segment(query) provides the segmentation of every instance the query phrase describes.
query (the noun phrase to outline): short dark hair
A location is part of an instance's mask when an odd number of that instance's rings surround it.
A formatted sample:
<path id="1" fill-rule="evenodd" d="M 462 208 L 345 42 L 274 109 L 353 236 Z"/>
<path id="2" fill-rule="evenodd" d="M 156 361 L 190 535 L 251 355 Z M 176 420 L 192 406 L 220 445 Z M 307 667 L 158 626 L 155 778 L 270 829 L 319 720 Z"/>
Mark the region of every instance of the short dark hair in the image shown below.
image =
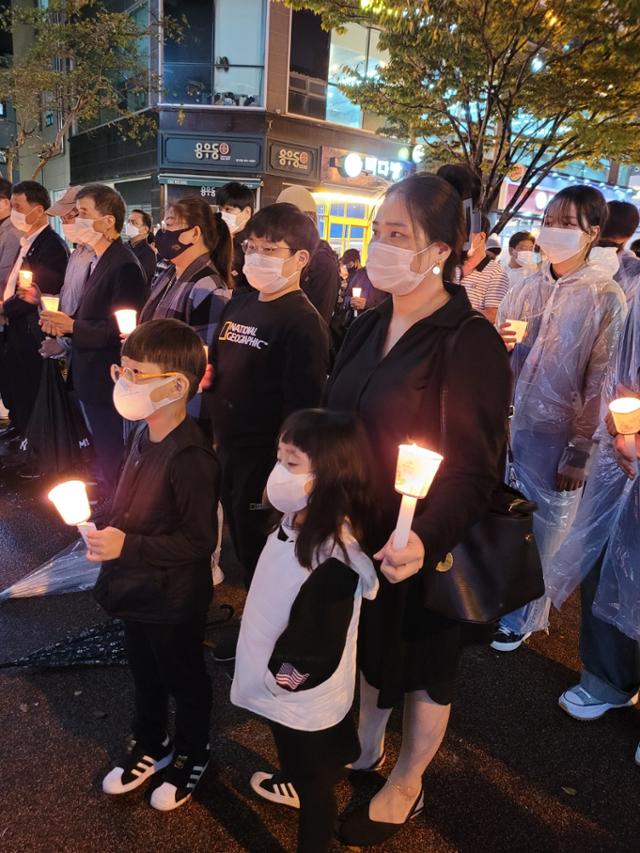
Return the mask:
<path id="1" fill-rule="evenodd" d="M 127 337 L 122 350 L 122 355 L 140 362 L 150 362 L 159 365 L 163 372 L 179 372 L 185 375 L 189 381 L 189 400 L 193 398 L 206 369 L 206 358 L 203 343 L 194 330 L 183 322 L 175 319 L 157 319 L 142 323 Z"/>
<path id="2" fill-rule="evenodd" d="M 284 422 L 280 436 L 280 440 L 294 445 L 309 456 L 314 474 L 314 485 L 309 497 L 307 514 L 298 534 L 295 551 L 299 563 L 310 570 L 318 558 L 321 546 L 328 540 L 336 543 L 346 553 L 341 541 L 341 533 L 344 522 L 348 519 L 355 539 L 365 546 L 376 526 L 376 506 L 371 480 L 372 465 L 367 434 L 359 417 L 353 413 L 333 410 L 305 409 L 290 415 Z"/>
<path id="3" fill-rule="evenodd" d="M 640 215 L 636 206 L 630 202 L 618 201 L 611 201 L 607 203 L 608 211 L 608 220 L 606 225 L 603 229 L 602 236 L 605 238 L 622 238 L 629 239 L 636 231 L 640 223 Z"/>
<path id="4" fill-rule="evenodd" d="M 152 228 L 152 219 L 150 215 L 145 211 L 141 209 L 136 208 L 131 210 L 131 214 L 136 213 L 140 215 L 142 219 L 144 226 L 151 230 Z"/>
<path id="5" fill-rule="evenodd" d="M 12 192 L 12 186 L 11 182 L 4 178 L 0 176 L 0 198 L 10 199 Z"/>
<path id="6" fill-rule="evenodd" d="M 33 205 L 41 205 L 45 211 L 51 206 L 51 202 L 49 193 L 45 187 L 37 181 L 25 180 L 14 185 L 12 189 L 12 195 L 24 194 L 29 203 Z"/>
<path id="7" fill-rule="evenodd" d="M 317 229 L 310 217 L 303 213 L 294 205 L 287 203 L 276 203 L 263 208 L 250 219 L 244 231 L 247 236 L 263 237 L 274 242 L 283 241 L 288 245 L 293 253 L 305 249 L 312 255 L 316 250 L 319 243 L 319 237 Z"/>
<path id="8" fill-rule="evenodd" d="M 545 214 L 554 207 L 558 206 L 561 212 L 567 211 L 571 206 L 575 206 L 578 223 L 581 229 L 587 234 L 590 227 L 599 226 L 602 232 L 605 228 L 608 217 L 608 210 L 605 198 L 599 190 L 585 185 L 573 185 L 562 190 L 556 194 L 546 207 Z"/>
<path id="9" fill-rule="evenodd" d="M 356 263 L 360 266 L 361 260 L 361 256 L 360 251 L 354 248 L 351 248 L 346 250 L 340 260 L 344 264 L 352 263 Z"/>
<path id="10" fill-rule="evenodd" d="M 92 183 L 86 185 L 81 188 L 76 197 L 76 203 L 81 199 L 87 197 L 92 198 L 96 208 L 100 214 L 104 216 L 109 215 L 113 216 L 115 220 L 115 229 L 119 234 L 123 229 L 126 213 L 126 206 L 124 200 L 119 192 L 106 185 L 98 183 Z"/>
<path id="11" fill-rule="evenodd" d="M 532 241 L 535 245 L 535 237 L 529 232 L 524 231 L 520 231 L 513 234 L 509 241 L 508 245 L 509 249 L 515 249 L 518 244 L 525 241 Z"/>
<path id="12" fill-rule="evenodd" d="M 232 181 L 216 189 L 215 197 L 216 203 L 220 208 L 226 205 L 242 209 L 249 207 L 253 213 L 255 209 L 255 199 L 253 191 L 247 186 L 236 181 Z"/>
<path id="13" fill-rule="evenodd" d="M 389 188 L 386 195 L 399 194 L 404 198 L 413 221 L 417 223 L 430 240 L 443 243 L 450 247 L 451 253 L 444 265 L 443 275 L 445 280 L 454 282 L 456 268 L 460 264 L 462 248 L 466 238 L 466 227 L 461 196 L 455 187 L 447 180 L 431 173 L 422 173 L 405 179 Z"/>
<path id="14" fill-rule="evenodd" d="M 639 257 L 640 257 L 640 239 L 636 239 L 638 240 L 633 241 L 630 246 L 630 250 Z"/>

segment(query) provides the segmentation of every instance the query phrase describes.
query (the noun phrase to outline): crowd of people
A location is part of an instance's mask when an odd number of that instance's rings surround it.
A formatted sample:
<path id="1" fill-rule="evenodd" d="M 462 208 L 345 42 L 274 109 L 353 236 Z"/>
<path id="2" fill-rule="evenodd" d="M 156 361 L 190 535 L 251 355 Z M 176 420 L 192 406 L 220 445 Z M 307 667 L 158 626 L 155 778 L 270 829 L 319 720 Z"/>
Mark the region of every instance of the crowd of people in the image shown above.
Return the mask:
<path id="1" fill-rule="evenodd" d="M 628 203 L 606 201 L 598 189 L 577 185 L 561 191 L 549 203 L 538 235 L 520 231 L 510 238 L 506 266 L 488 217 L 478 217 L 480 230 L 469 233 L 463 202 L 478 205 L 478 181 L 461 167 L 445 166 L 436 174 L 418 174 L 390 187 L 377 209 L 365 261 L 351 248 L 340 259 L 318 235 L 314 197 L 302 187 L 287 187 L 275 203 L 255 211 L 252 190 L 235 182 L 218 189 L 215 206 L 194 195 L 170 203 L 155 234 L 147 211 L 127 208 L 117 191 L 100 183 L 71 188 L 52 206 L 46 189 L 36 182 L 0 183 L 0 392 L 10 418 L 1 438 L 16 449 L 28 431 L 46 360 L 56 359 L 91 434 L 95 461 L 88 475 L 96 530 L 87 534 L 89 558 L 102 564 L 94 595 L 109 614 L 124 620 L 127 652 L 135 689 L 135 715 L 127 752 L 102 781 L 105 794 L 124 795 L 160 771 L 164 777 L 151 796 L 152 807 L 167 811 L 187 803 L 208 765 L 212 691 L 203 656 L 204 631 L 213 589 L 211 558 L 218 548 L 222 516 L 242 569 L 247 595 L 240 629 L 215 648 L 214 660 L 236 663 L 230 701 L 268 720 L 281 762 L 277 774 L 257 770 L 249 782 L 257 796 L 299 810 L 298 851 L 328 851 L 337 819 L 334 787 L 345 771 L 380 771 L 386 759 L 385 732 L 392 708 L 404 702 L 402 747 L 385 783 L 369 803 L 341 819 L 338 837 L 349 846 L 380 845 L 424 809 L 423 776 L 445 737 L 461 654 L 469 643 L 486 643 L 501 653 L 517 650 L 534 631 L 547 630 L 551 603 L 559 608 L 579 585 L 582 594 L 581 679 L 558 700 L 571 717 L 584 721 L 637 702 L 640 685 L 639 498 L 635 454 L 640 438 L 619 435 L 606 407 L 615 397 L 640 397 L 640 259 L 625 248 L 639 227 L 638 209 Z M 536 506 L 532 524 L 547 591 L 541 598 L 491 624 L 472 626 L 435 608 L 427 579 L 434 572 L 456 571 L 455 547 L 487 513 L 493 495 L 504 481 Z M 426 499 L 420 500 L 406 546 L 393 541 L 401 496 L 394 490 L 398 447 L 409 442 L 439 452 L 444 458 Z M 2 463 L 33 479 L 44 472 L 17 452 Z M 137 328 L 123 334 L 114 316 L 121 308 L 136 311 Z M 168 729 L 168 697 L 176 702 L 174 732 Z M 351 714 L 359 671 L 358 725 Z M 49 223 L 59 216 L 64 241 Z"/>

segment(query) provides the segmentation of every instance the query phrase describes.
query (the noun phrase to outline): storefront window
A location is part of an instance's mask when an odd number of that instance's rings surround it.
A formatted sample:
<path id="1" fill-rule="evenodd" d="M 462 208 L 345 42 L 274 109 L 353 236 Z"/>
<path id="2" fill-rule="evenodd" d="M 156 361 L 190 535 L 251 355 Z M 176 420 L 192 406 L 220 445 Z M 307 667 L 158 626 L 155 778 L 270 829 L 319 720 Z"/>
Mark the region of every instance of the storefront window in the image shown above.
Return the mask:
<path id="1" fill-rule="evenodd" d="M 187 22 L 187 28 L 180 41 L 167 39 L 165 43 L 163 77 L 165 103 L 237 106 L 261 106 L 263 102 L 264 53 L 265 37 L 265 0 L 164 0 L 165 14 Z"/>
<path id="2" fill-rule="evenodd" d="M 349 248 L 356 248 L 363 254 L 370 238 L 371 215 L 371 204 L 366 202 L 361 203 L 349 202 L 338 198 L 328 203 L 320 200 L 317 207 L 318 217 L 318 226 L 321 238 L 327 241 L 340 257 Z"/>

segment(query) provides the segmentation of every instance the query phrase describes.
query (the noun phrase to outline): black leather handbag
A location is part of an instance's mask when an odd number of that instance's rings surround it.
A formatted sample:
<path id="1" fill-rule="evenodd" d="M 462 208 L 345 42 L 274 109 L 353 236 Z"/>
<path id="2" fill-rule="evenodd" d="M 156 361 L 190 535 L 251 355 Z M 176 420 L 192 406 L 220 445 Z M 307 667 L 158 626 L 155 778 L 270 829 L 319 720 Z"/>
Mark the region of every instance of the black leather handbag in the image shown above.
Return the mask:
<path id="1" fill-rule="evenodd" d="M 488 512 L 468 530 L 463 539 L 435 568 L 424 572 L 425 605 L 428 609 L 457 621 L 481 624 L 490 623 L 544 595 L 545 590 L 541 563 L 533 532 L 533 514 L 538 506 L 516 490 L 502 482 L 492 495 Z M 447 433 L 446 426 L 447 388 L 443 381 L 440 397 L 441 442 Z M 480 315 L 474 314 L 462 323 L 447 342 L 445 364 L 452 355 L 456 339 L 464 326 Z"/>

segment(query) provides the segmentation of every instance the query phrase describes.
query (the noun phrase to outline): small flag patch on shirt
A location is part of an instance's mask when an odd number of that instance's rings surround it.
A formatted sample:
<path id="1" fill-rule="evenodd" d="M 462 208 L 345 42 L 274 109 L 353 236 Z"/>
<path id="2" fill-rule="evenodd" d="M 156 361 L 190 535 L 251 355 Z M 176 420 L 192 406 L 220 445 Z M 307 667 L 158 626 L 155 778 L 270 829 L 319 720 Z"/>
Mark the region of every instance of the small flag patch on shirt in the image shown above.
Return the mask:
<path id="1" fill-rule="evenodd" d="M 291 664 L 283 663 L 275 677 L 276 683 L 280 686 L 293 691 L 297 689 L 309 678 L 309 674 L 304 674 L 300 672 Z"/>

